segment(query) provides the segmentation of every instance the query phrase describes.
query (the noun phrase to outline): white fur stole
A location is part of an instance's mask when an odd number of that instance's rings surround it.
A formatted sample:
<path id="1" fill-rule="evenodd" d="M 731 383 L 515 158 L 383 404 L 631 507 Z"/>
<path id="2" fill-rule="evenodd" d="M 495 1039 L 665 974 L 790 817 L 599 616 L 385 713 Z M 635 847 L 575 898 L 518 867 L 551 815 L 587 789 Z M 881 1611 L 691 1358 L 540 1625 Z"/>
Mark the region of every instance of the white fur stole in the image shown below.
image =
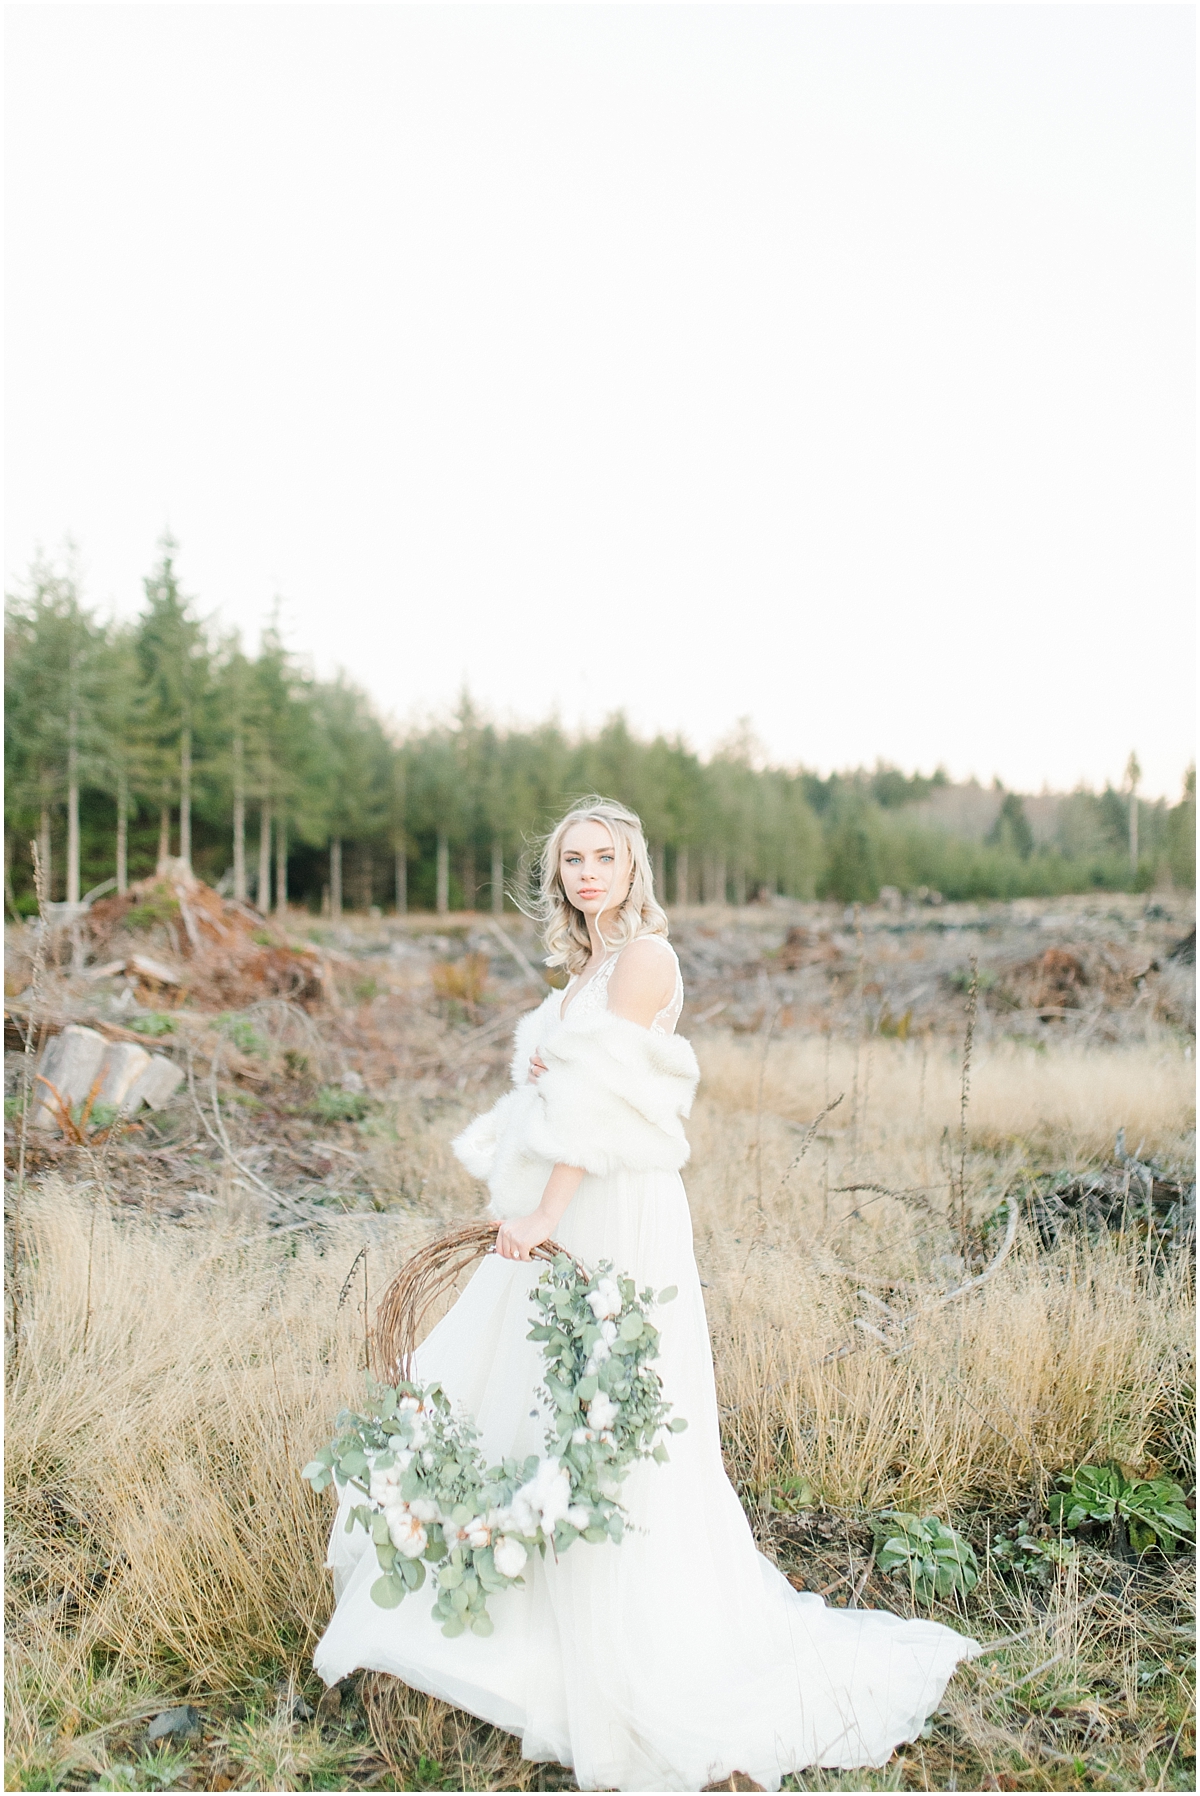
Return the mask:
<path id="1" fill-rule="evenodd" d="M 488 1181 L 491 1213 L 500 1217 L 528 1214 L 540 1201 L 554 1164 L 568 1164 L 603 1177 L 618 1171 L 679 1170 L 690 1154 L 682 1123 L 689 1114 L 699 1074 L 694 1052 L 684 1037 L 662 1035 L 606 1011 L 558 1016 L 562 993 L 556 991 L 517 1025 L 511 1069 L 514 1086 L 490 1111 L 476 1118 L 452 1144 L 456 1155 L 474 1176 Z M 529 1059 L 538 1052 L 548 1068 L 535 1083 L 528 1079 Z"/>

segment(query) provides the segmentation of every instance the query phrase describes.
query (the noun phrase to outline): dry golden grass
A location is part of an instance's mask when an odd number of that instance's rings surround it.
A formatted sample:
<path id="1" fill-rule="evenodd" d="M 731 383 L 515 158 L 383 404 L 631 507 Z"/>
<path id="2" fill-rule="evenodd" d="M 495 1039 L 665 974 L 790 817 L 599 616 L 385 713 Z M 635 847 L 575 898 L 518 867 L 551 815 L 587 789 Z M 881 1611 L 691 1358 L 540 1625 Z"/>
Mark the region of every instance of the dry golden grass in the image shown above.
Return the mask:
<path id="1" fill-rule="evenodd" d="M 380 1218 L 345 1217 L 316 1248 L 301 1234 L 244 1244 L 234 1212 L 188 1227 L 117 1213 L 103 1192 L 49 1181 L 25 1200 L 21 1356 L 8 1390 L 9 1620 L 8 1787 L 160 1788 L 167 1772 L 188 1788 L 556 1788 L 556 1772 L 523 1763 L 509 1738 L 379 1680 L 365 1680 L 339 1721 L 293 1723 L 291 1691 L 317 1695 L 308 1662 L 331 1602 L 322 1560 L 329 1514 L 296 1473 L 363 1376 L 362 1284 L 342 1285 L 365 1230 L 374 1231 L 369 1276 L 377 1283 L 461 1201 L 445 1190 Z M 1039 1252 L 1026 1230 L 999 1274 L 977 1292 L 927 1310 L 939 1283 L 954 1283 L 957 1237 L 938 1217 L 957 1169 L 958 1063 L 914 1043 L 850 1047 L 714 1037 L 700 1044 L 705 1077 L 688 1180 L 713 1332 L 730 1468 L 768 1542 L 774 1489 L 806 1480 L 830 1512 L 848 1519 L 890 1504 L 933 1509 L 972 1530 L 1029 1506 L 1057 1470 L 1092 1454 L 1174 1468 L 1190 1431 L 1191 1287 L 1183 1262 L 1151 1265 L 1135 1237 Z M 1188 1736 L 1175 1637 L 1185 1580 L 1183 1565 L 1124 1596 L 1101 1560 L 1038 1597 L 987 1570 L 965 1619 L 985 1639 L 1020 1638 L 957 1679 L 935 1734 L 878 1774 L 812 1777 L 808 1788 L 978 1787 L 963 1778 L 1005 1775 L 1013 1788 L 1185 1787 Z M 974 1066 L 966 1192 L 976 1220 L 1045 1164 L 1095 1164 L 1124 1124 L 1130 1144 L 1169 1157 L 1185 1153 L 1190 1066 L 1177 1051 L 1149 1049 L 1035 1054 L 989 1048 Z M 164 1757 L 139 1744 L 145 1719 L 168 1698 L 194 1700 L 210 1719 L 202 1740 Z M 914 1315 L 900 1357 L 853 1327 L 866 1289 Z M 805 1127 L 837 1092 L 846 1093 L 796 1166 Z M 461 1116 L 448 1110 L 428 1130 L 433 1164 Z M 371 1150 L 410 1165 L 413 1143 L 404 1129 Z M 874 1182 L 922 1195 L 905 1200 L 837 1187 Z"/>

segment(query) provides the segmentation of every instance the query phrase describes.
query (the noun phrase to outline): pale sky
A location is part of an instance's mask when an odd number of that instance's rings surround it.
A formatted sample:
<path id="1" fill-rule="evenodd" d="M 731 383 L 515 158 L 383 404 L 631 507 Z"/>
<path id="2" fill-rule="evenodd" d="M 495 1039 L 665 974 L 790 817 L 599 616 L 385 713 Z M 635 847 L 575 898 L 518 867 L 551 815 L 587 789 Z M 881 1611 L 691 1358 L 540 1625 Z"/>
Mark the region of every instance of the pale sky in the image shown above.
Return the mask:
<path id="1" fill-rule="evenodd" d="M 291 643 L 324 674 L 341 665 L 397 718 L 446 707 L 464 682 L 499 718 L 593 724 L 619 706 L 641 730 L 680 730 L 704 751 L 747 715 L 772 758 L 822 769 L 886 760 L 1031 789 L 1116 779 L 1136 747 L 1148 792 L 1175 795 L 1192 750 L 1194 13 L 1190 6 L 43 5 L 7 6 L 7 576 L 73 536 L 92 600 L 130 614 L 164 525 L 181 541 L 180 568 L 203 608 L 253 635 L 278 595 Z"/>

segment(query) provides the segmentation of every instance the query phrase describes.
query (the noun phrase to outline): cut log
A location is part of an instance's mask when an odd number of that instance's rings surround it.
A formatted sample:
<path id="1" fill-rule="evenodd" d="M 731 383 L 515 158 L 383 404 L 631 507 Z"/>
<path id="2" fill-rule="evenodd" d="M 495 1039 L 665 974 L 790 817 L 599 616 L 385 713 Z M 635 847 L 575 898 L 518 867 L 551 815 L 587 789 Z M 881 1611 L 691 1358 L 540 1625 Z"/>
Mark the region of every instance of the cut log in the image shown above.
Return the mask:
<path id="1" fill-rule="evenodd" d="M 71 1023 L 46 1044 L 38 1064 L 33 1094 L 30 1127 L 47 1130 L 59 1127 L 59 1118 L 49 1087 L 53 1086 L 67 1107 L 72 1108 L 85 1102 L 100 1072 L 108 1042 L 95 1030 Z"/>
<path id="2" fill-rule="evenodd" d="M 87 969 L 87 976 L 89 980 L 96 980 L 117 975 L 124 971 L 126 962 L 122 959 L 118 959 L 97 967 Z"/>
<path id="3" fill-rule="evenodd" d="M 155 1055 L 127 1094 L 123 1109 L 130 1115 L 142 1102 L 153 1110 L 159 1110 L 168 1103 L 184 1079 L 183 1070 L 165 1056 Z"/>
<path id="4" fill-rule="evenodd" d="M 182 983 L 180 975 L 163 963 L 141 953 L 129 956 L 128 968 L 146 979 L 162 984 L 176 986 Z"/>
<path id="5" fill-rule="evenodd" d="M 127 1112 L 131 1110 L 130 1093 L 153 1062 L 148 1050 L 131 1043 L 109 1043 L 102 1064 L 102 1082 L 97 1095 L 97 1103 L 114 1106 L 118 1111 Z"/>

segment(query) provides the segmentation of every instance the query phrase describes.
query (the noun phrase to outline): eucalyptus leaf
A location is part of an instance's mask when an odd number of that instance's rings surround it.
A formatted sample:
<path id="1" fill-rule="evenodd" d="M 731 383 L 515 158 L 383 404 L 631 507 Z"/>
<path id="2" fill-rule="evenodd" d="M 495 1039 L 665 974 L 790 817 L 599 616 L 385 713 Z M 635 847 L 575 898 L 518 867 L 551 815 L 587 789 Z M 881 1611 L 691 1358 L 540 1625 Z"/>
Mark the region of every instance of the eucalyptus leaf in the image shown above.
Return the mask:
<path id="1" fill-rule="evenodd" d="M 386 1609 L 392 1609 L 398 1606 L 406 1594 L 405 1584 L 392 1573 L 376 1580 L 371 1587 L 370 1596 L 379 1607 Z"/>

